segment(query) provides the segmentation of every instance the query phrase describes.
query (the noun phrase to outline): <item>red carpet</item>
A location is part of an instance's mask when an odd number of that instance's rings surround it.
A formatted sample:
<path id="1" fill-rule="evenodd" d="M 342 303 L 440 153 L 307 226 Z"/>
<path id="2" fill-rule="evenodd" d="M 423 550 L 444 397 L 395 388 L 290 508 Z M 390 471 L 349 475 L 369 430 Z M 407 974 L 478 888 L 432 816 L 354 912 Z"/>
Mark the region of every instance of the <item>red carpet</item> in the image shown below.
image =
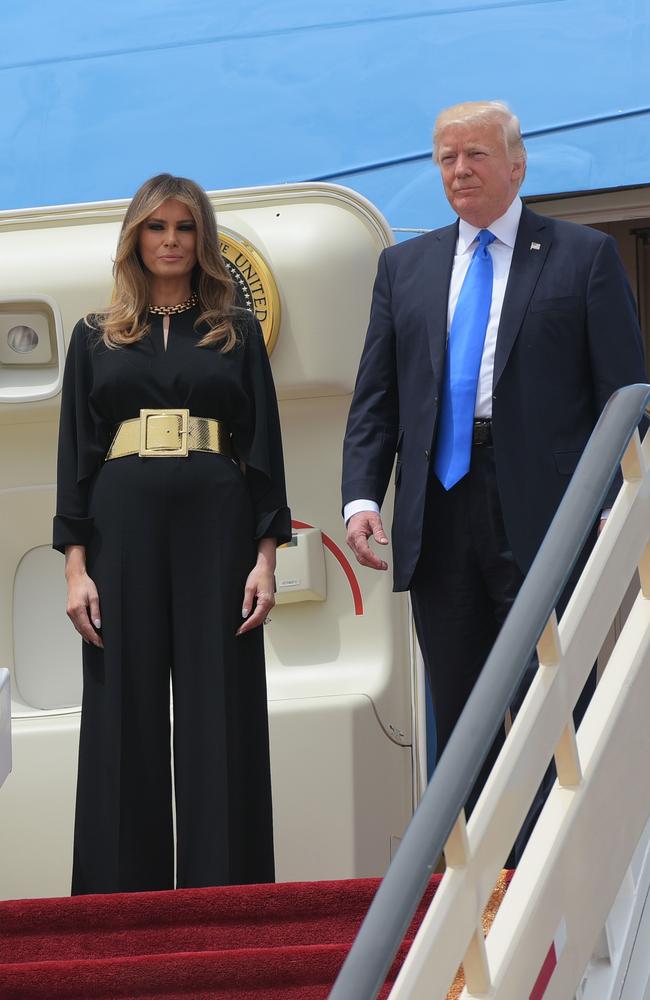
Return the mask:
<path id="1" fill-rule="evenodd" d="M 0 1000 L 256 1000 L 325 1000 L 378 886 L 378 878 L 312 883 L 294 883 L 0 902 Z M 441 877 L 435 875 L 422 901 L 379 998 L 385 999 Z M 487 932 L 512 874 L 503 872 L 482 918 Z M 463 985 L 460 972 L 448 996 L 458 998 Z"/>
<path id="2" fill-rule="evenodd" d="M 378 885 L 377 878 L 329 882 L 287 884 L 5 902 L 0 904 L 0 998 L 4 999 L 87 1000 L 114 998 L 129 1000 L 325 1000 Z M 431 899 L 440 877 L 435 876 L 422 902 L 381 996 L 386 997 L 407 947 Z"/>

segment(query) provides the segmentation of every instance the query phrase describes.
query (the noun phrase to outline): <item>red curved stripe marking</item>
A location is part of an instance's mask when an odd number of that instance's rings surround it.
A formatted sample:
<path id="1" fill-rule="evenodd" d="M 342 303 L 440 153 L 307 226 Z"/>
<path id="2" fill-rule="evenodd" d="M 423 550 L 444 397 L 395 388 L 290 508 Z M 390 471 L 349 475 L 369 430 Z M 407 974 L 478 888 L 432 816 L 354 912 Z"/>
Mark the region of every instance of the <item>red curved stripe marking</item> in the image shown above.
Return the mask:
<path id="1" fill-rule="evenodd" d="M 363 601 L 360 586 L 353 569 L 350 563 L 343 552 L 333 540 L 325 532 L 321 532 L 324 546 L 330 551 L 340 564 L 347 578 L 351 588 L 354 602 L 355 615 L 364 615 Z M 292 528 L 313 528 L 314 526 L 302 521 L 292 520 Z"/>

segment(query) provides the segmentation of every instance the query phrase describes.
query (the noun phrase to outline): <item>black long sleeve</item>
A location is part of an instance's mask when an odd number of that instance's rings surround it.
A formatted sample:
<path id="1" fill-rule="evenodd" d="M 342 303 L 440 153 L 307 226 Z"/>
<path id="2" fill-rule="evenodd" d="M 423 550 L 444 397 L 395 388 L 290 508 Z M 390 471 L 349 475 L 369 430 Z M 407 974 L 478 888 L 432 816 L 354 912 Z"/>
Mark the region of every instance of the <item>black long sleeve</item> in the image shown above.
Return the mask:
<path id="1" fill-rule="evenodd" d="M 247 357 L 246 370 L 248 381 L 247 392 L 253 404 L 253 415 L 247 426 L 233 435 L 235 446 L 247 465 L 246 473 L 255 514 L 257 538 L 276 537 L 280 543 L 291 539 L 291 515 L 287 506 L 281 434 L 277 400 L 268 356 L 259 325 L 256 320 L 254 326 L 249 327 L 245 348 Z"/>
<path id="2" fill-rule="evenodd" d="M 67 355 L 64 375 L 60 416 L 57 473 L 57 502 L 53 534 L 53 547 L 63 553 L 66 546 L 74 544 L 88 545 L 93 525 L 92 518 L 88 516 L 88 496 L 90 477 L 96 466 L 102 459 L 101 447 L 96 447 L 97 425 L 90 410 L 89 400 L 92 387 L 92 341 L 97 335 L 81 320 L 74 329 Z"/>

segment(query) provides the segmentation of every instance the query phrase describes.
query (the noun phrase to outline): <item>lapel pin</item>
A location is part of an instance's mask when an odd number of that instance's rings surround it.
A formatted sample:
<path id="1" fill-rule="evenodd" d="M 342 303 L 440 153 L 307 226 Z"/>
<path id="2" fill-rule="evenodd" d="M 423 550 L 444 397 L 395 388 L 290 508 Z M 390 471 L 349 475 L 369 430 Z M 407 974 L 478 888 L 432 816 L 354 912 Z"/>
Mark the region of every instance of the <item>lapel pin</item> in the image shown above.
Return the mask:
<path id="1" fill-rule="evenodd" d="M 530 250 L 534 250 L 537 251 L 541 249 L 541 244 L 537 242 L 532 242 L 531 241 Z"/>

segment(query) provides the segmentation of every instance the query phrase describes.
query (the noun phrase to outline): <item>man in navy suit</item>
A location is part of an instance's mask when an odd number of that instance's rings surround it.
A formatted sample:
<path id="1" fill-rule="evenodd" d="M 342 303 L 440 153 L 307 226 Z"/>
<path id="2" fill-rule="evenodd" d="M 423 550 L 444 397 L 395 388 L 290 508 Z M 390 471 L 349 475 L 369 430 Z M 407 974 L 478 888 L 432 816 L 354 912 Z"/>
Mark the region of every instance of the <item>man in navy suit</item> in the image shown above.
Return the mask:
<path id="1" fill-rule="evenodd" d="M 349 543 L 361 565 L 384 571 L 388 565 L 367 544 L 371 537 L 382 546 L 389 543 L 379 512 L 397 454 L 393 540 L 394 590 L 410 590 L 418 637 L 431 683 L 440 756 L 550 523 L 602 408 L 616 388 L 647 379 L 634 300 L 613 240 L 597 230 L 540 217 L 522 205 L 518 192 L 527 168 L 518 120 L 502 102 L 478 102 L 453 106 L 438 117 L 434 133 L 434 158 L 439 166 L 446 195 L 459 219 L 452 225 L 384 250 L 379 260 L 368 331 L 350 411 L 344 447 L 343 498 Z M 455 308 L 466 292 L 464 285 L 478 253 L 489 254 L 490 284 L 471 390 L 466 461 L 457 480 L 444 474 L 444 426 L 462 422 L 449 406 L 463 379 L 450 376 L 452 349 L 466 335 L 454 325 Z M 498 740 L 486 765 L 490 766 L 498 750 Z"/>

